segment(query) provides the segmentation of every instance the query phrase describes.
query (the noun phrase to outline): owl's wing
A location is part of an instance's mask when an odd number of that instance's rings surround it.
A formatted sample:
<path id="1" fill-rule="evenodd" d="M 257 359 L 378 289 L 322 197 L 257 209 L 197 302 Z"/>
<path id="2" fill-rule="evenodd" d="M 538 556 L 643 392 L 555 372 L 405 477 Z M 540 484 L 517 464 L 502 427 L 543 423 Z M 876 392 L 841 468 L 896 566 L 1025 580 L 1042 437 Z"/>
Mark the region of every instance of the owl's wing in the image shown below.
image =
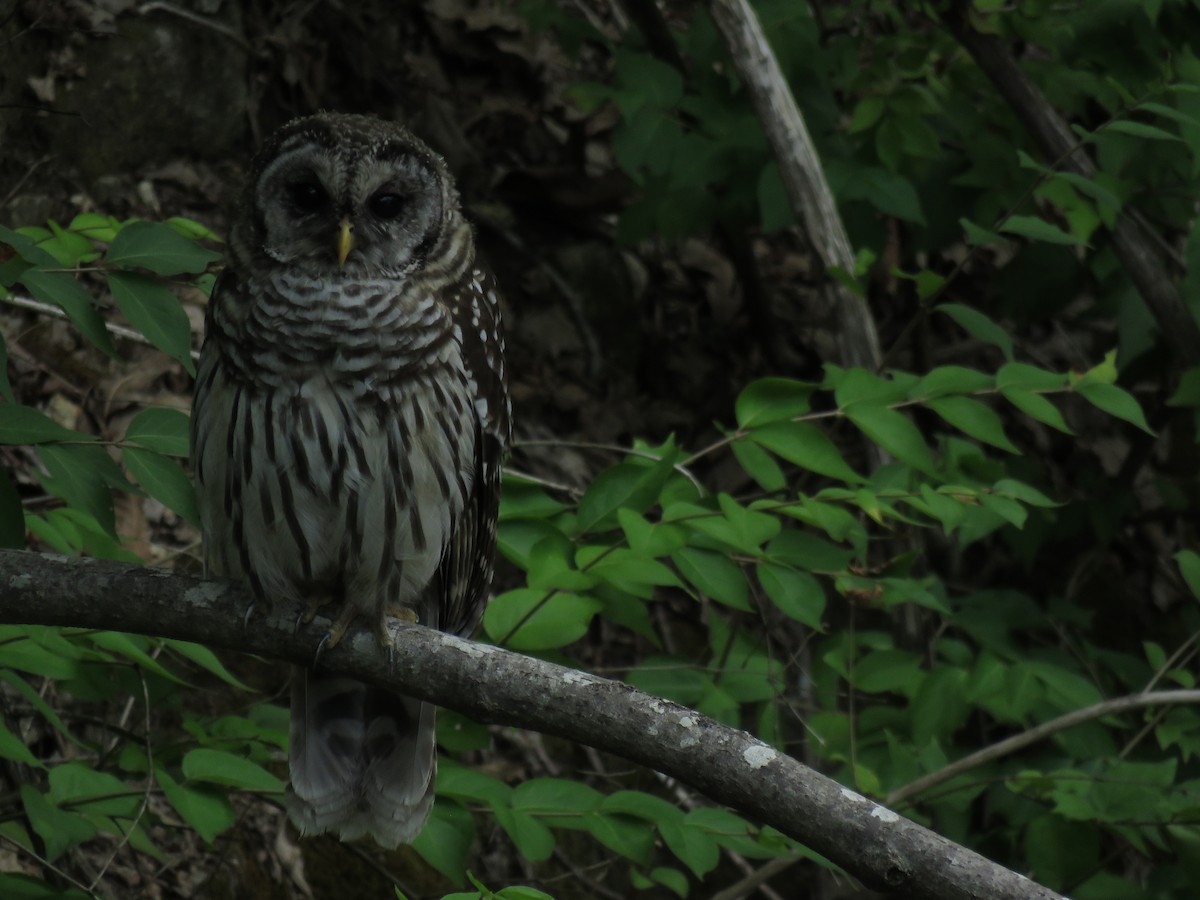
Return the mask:
<path id="1" fill-rule="evenodd" d="M 476 424 L 473 485 L 462 512 L 452 526 L 451 537 L 437 574 L 441 630 L 469 637 L 479 622 L 493 573 L 500 493 L 502 458 L 511 434 L 511 412 L 504 366 L 504 346 L 498 298 L 493 278 L 486 270 L 476 269 L 460 288 L 452 308 L 463 338 L 464 361 L 473 378 Z"/>

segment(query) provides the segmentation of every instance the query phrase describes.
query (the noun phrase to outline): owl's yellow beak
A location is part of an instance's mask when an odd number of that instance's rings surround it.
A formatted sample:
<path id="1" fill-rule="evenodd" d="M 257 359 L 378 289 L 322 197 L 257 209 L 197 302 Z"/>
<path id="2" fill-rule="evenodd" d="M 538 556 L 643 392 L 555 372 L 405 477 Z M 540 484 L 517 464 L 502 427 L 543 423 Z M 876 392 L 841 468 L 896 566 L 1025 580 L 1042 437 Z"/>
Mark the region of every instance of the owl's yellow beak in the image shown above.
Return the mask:
<path id="1" fill-rule="evenodd" d="M 345 261 L 353 245 L 353 226 L 348 215 L 343 217 L 339 225 L 339 230 L 337 242 L 337 254 L 339 266 L 344 266 Z"/>

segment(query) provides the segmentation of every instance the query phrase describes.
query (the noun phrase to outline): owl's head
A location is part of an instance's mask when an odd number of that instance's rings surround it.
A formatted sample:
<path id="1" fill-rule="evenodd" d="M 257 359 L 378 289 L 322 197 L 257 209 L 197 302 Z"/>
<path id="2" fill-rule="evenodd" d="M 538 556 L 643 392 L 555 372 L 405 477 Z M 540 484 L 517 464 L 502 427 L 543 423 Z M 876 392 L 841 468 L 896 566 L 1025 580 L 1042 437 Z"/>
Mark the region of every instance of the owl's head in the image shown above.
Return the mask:
<path id="1" fill-rule="evenodd" d="M 271 136 L 255 158 L 231 242 L 236 260 L 257 265 L 276 263 L 317 278 L 401 277 L 421 268 L 425 259 L 460 220 L 457 196 L 443 160 L 402 126 L 368 116 L 323 113 L 290 122 Z"/>

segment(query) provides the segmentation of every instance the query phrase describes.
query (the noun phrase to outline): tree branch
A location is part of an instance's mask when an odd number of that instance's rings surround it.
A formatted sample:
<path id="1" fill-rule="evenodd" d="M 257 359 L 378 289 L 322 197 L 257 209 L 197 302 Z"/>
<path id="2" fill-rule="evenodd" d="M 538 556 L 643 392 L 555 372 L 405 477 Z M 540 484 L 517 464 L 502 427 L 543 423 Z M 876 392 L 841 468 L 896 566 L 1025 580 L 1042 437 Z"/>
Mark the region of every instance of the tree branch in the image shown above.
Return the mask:
<path id="1" fill-rule="evenodd" d="M 781 171 L 792 209 L 826 268 L 839 267 L 852 274 L 855 261 L 846 232 L 805 122 L 758 20 L 747 0 L 709 0 L 708 9 L 729 50 L 735 67 L 745 85 Z M 882 356 L 875 327 L 866 303 L 840 284 L 831 280 L 830 290 L 837 319 L 838 364 L 845 367 L 859 366 L 874 371 L 879 367 Z"/>
<path id="2" fill-rule="evenodd" d="M 927 900 L 1054 900 L 1060 896 L 882 807 L 793 760 L 746 733 L 722 725 L 690 709 L 647 695 L 630 686 L 421 627 L 396 623 L 394 664 L 390 667 L 372 634 L 359 630 L 321 658 L 321 667 L 455 709 L 481 721 L 528 728 L 586 743 L 666 773 L 804 843 L 872 887 L 897 897 Z M 281 602 L 265 614 L 255 613 L 252 628 L 241 625 L 250 597 L 234 586 L 126 564 L 0 550 L 0 622 L 108 629 L 175 638 L 310 665 L 323 625 L 294 628 L 304 604 Z"/>

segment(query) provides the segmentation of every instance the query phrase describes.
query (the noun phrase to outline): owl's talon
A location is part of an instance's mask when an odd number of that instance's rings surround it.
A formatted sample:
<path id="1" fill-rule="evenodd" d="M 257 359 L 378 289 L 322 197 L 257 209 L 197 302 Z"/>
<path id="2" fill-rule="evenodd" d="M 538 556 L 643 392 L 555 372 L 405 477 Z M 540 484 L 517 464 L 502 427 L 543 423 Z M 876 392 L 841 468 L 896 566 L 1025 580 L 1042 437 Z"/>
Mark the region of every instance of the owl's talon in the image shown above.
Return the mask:
<path id="1" fill-rule="evenodd" d="M 322 606 L 327 602 L 326 598 L 318 596 L 311 599 L 306 610 L 301 613 L 297 623 L 297 627 L 301 624 L 310 624 Z"/>
<path id="2" fill-rule="evenodd" d="M 331 633 L 328 632 L 323 635 L 318 644 L 313 659 L 312 668 L 316 668 L 322 652 L 330 642 L 331 638 Z"/>
<path id="3" fill-rule="evenodd" d="M 257 606 L 257 602 L 252 600 L 249 604 L 243 618 L 243 629 L 248 631 L 251 618 Z"/>

